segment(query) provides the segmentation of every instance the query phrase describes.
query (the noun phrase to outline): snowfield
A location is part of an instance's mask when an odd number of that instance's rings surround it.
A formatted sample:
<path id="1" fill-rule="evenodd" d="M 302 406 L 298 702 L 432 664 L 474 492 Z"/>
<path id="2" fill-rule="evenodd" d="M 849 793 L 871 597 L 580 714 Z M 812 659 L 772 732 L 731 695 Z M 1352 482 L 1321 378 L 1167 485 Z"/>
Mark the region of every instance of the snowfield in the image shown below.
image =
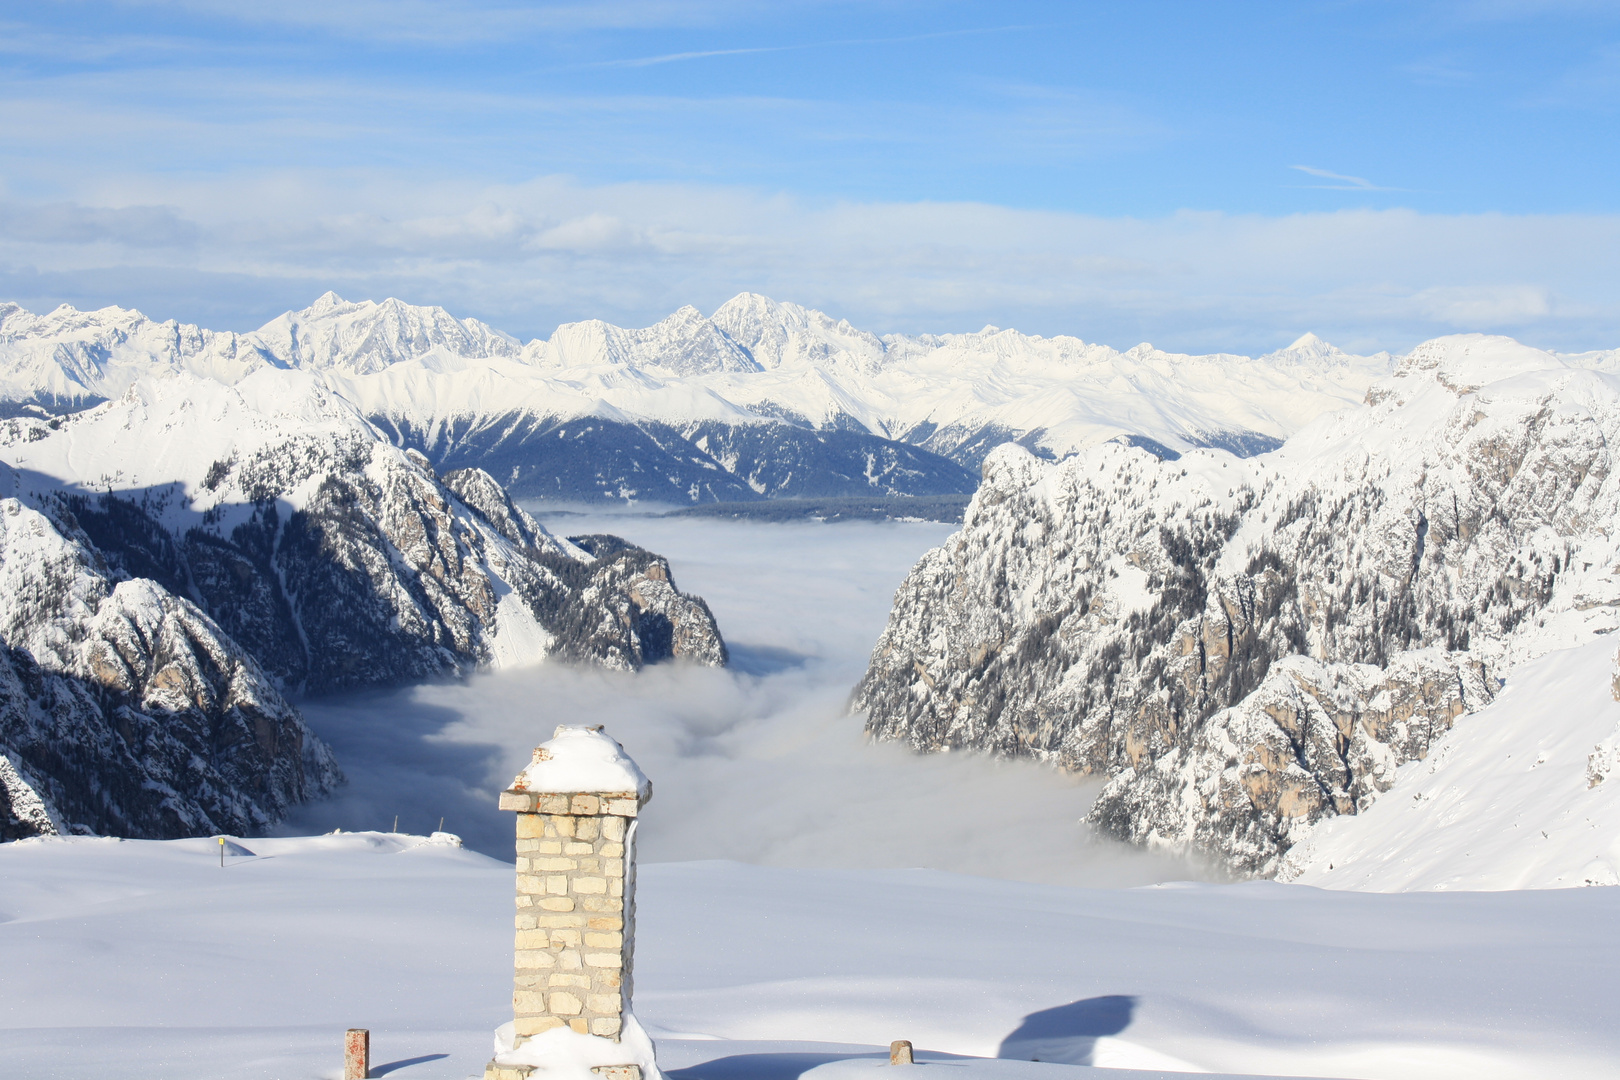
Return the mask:
<path id="1" fill-rule="evenodd" d="M 940 1055 L 1042 1057 L 1043 1065 L 941 1059 L 949 1077 L 1050 1080 L 1119 1074 L 1055 1062 L 1160 1070 L 1437 1080 L 1620 1076 L 1618 890 L 1601 888 L 1487 893 L 1351 893 L 1272 883 L 1086 890 L 919 871 L 801 870 L 712 862 L 643 865 L 640 877 L 635 1005 L 672 1077 L 711 1080 L 864 1072 L 896 1037 Z M 37 1080 L 339 1077 L 343 1028 L 370 1027 L 377 1076 L 456 1079 L 480 1074 L 496 1025 L 509 1018 L 512 865 L 445 844 L 398 834 L 356 834 L 238 841 L 222 870 L 214 841 L 32 840 L 0 846 L 1 1076 Z"/>
<path id="2" fill-rule="evenodd" d="M 469 825 L 488 852 L 509 852 L 511 815 L 495 811 L 486 773 L 504 783 L 528 760 L 535 730 L 589 716 L 606 721 L 654 782 L 639 884 L 636 1007 L 674 1080 L 787 1080 L 885 1069 L 887 1042 L 904 1037 L 957 1080 L 1143 1080 L 1170 1068 L 1243 1074 L 1383 1078 L 1620 1077 L 1620 1036 L 1611 1011 L 1620 994 L 1619 889 L 1352 892 L 1335 868 L 1326 889 L 1275 882 L 1087 888 L 1077 882 L 1152 881 L 1187 870 L 1139 852 L 1124 864 L 1084 836 L 1086 790 L 1031 762 L 986 763 L 968 754 L 921 756 L 859 742 L 859 719 L 837 715 L 904 566 L 944 534 L 941 525 L 735 525 L 621 516 L 613 529 L 669 551 L 680 575 L 708 592 L 740 655 L 739 670 L 656 666 L 636 677 L 551 666 L 329 704 L 309 712 L 321 734 L 344 735 L 352 782 L 339 799 L 307 808 L 331 822 L 467 820 L 472 800 L 489 809 Z M 213 841 L 46 840 L 0 845 L 0 1078 L 336 1078 L 344 1027 L 371 1028 L 377 1076 L 445 1080 L 481 1075 L 496 1026 L 510 1017 L 512 864 L 418 836 L 351 833 L 235 841 L 222 871 Z M 1458 722 L 1452 736 L 1503 726 L 1516 697 L 1527 703 L 1516 740 L 1541 738 L 1552 715 L 1568 726 L 1567 750 L 1530 776 L 1549 785 L 1483 792 L 1486 801 L 1517 801 L 1522 830 L 1555 821 L 1565 802 L 1609 793 L 1586 787 L 1586 761 L 1620 717 L 1610 693 L 1612 649 L 1605 644 L 1527 664 L 1493 707 Z M 1402 842 L 1456 875 L 1479 854 L 1449 853 L 1450 832 L 1416 828 Z M 1382 806 L 1399 806 L 1408 776 L 1456 754 L 1449 741 L 1406 769 Z M 923 864 L 996 876 L 879 868 Z M 1067 884 L 1004 880 L 1063 871 Z M 1366 835 L 1361 865 L 1377 863 L 1377 836 Z M 709 860 L 715 850 L 781 866 Z M 1322 835 L 1375 818 L 1331 821 Z M 605 520 L 562 518 L 596 530 Z"/>
<path id="3" fill-rule="evenodd" d="M 1517 668 L 1491 705 L 1459 721 L 1424 758 L 1401 767 L 1394 785 L 1362 813 L 1325 821 L 1289 854 L 1280 878 L 1333 888 L 1383 891 L 1544 889 L 1620 883 L 1620 778 L 1615 778 L 1615 748 L 1620 742 L 1620 706 L 1612 691 L 1616 635 L 1606 635 L 1583 647 L 1558 651 Z"/>

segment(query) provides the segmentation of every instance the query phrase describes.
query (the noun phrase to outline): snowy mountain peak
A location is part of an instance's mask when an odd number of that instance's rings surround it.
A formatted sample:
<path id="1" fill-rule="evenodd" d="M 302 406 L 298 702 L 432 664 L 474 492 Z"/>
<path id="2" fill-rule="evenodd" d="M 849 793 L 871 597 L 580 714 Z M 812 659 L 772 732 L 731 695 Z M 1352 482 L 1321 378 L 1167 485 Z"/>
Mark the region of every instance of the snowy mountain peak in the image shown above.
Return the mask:
<path id="1" fill-rule="evenodd" d="M 1313 333 L 1307 332 L 1299 337 L 1287 347 L 1262 356 L 1260 361 L 1281 366 L 1286 365 L 1300 366 L 1315 371 L 1342 369 L 1350 365 L 1381 366 L 1386 374 L 1393 365 L 1393 358 L 1386 353 L 1380 353 L 1370 357 L 1357 357 L 1347 353 Z"/>
<path id="2" fill-rule="evenodd" d="M 261 368 L 310 370 L 372 417 L 431 427 L 446 418 L 525 416 L 541 430 L 553 419 L 595 417 L 628 424 L 720 421 L 732 426 L 787 425 L 897 439 L 974 471 L 992 446 L 1019 438 L 1055 457 L 1122 436 L 1171 453 L 1217 445 L 1244 455 L 1266 450 L 1323 413 L 1359 402 L 1391 370 L 1388 356 L 1352 357 L 1309 334 L 1270 357 L 1172 355 L 1144 342 L 1125 353 L 1071 336 L 1040 337 L 991 325 L 972 333 L 879 336 L 812 308 L 748 292 L 737 294 L 707 317 L 690 304 L 644 328 L 623 328 L 598 319 L 566 324 L 526 346 L 474 319 L 458 319 L 441 307 L 411 305 L 395 298 L 354 302 L 328 290 L 301 311 L 288 312 L 249 334 L 214 332 L 113 308 L 86 314 L 67 307 L 41 317 L 14 307 L 0 308 L 0 416 L 61 414 L 119 397 L 134 380 L 165 371 L 185 371 L 234 385 Z M 597 476 L 598 461 L 581 475 Z"/>
<path id="3" fill-rule="evenodd" d="M 846 365 L 858 371 L 875 371 L 886 354 L 885 342 L 874 334 L 854 328 L 847 320 L 835 320 L 821 311 L 751 293 L 742 293 L 718 308 L 710 320 L 736 342 L 745 348 L 760 367 L 769 370 L 784 367 Z"/>
<path id="4" fill-rule="evenodd" d="M 1475 333 L 1443 336 L 1422 343 L 1396 361 L 1392 375 L 1371 384 L 1365 402 L 1374 405 L 1393 399 L 1399 404 L 1428 388 L 1440 387 L 1444 398 L 1472 393 L 1487 385 L 1534 372 L 1553 370 L 1572 370 L 1582 366 L 1558 355 L 1528 346 L 1508 337 Z"/>
<path id="5" fill-rule="evenodd" d="M 1426 374 L 1455 393 L 1468 393 L 1490 383 L 1535 371 L 1571 367 L 1568 363 L 1554 354 L 1525 345 L 1509 337 L 1474 333 L 1444 336 L 1422 343 L 1401 359 L 1395 373 L 1397 379 Z"/>
<path id="6" fill-rule="evenodd" d="M 688 304 L 652 326 L 639 329 L 620 328 L 599 319 L 560 325 L 545 344 L 524 351 L 538 365 L 565 368 L 588 368 L 604 364 L 628 368 L 651 368 L 680 376 L 759 371 L 759 366 L 748 352 L 696 308 Z"/>
<path id="7" fill-rule="evenodd" d="M 516 340 L 474 319 L 458 320 L 441 307 L 412 306 L 392 297 L 378 303 L 372 301 L 348 302 L 329 290 L 303 311 L 285 313 L 248 336 L 282 366 L 340 370 L 355 374 L 373 374 L 397 363 L 440 350 L 459 357 L 478 358 L 514 356 L 520 351 Z"/>
<path id="8" fill-rule="evenodd" d="M 0 339 L 15 339 L 21 337 L 42 337 L 55 334 L 75 334 L 81 336 L 114 329 L 129 333 L 142 326 L 176 325 L 155 323 L 138 311 L 111 306 L 91 311 L 82 311 L 64 303 L 44 315 L 36 315 L 13 303 L 0 305 Z"/>

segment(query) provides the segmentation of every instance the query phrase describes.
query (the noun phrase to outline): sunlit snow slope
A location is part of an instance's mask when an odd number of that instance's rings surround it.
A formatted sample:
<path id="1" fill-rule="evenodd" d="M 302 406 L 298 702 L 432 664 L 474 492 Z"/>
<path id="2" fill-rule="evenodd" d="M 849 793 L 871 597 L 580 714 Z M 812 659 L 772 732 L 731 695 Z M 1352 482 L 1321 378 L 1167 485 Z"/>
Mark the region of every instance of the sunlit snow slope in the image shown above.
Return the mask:
<path id="1" fill-rule="evenodd" d="M 1517 668 L 1491 706 L 1458 721 L 1424 758 L 1401 767 L 1391 788 L 1363 813 L 1327 820 L 1289 854 L 1279 878 L 1334 888 L 1398 891 L 1417 889 L 1475 890 L 1620 885 L 1620 753 L 1620 705 L 1614 697 L 1614 634 L 1583 647 L 1558 651 Z"/>

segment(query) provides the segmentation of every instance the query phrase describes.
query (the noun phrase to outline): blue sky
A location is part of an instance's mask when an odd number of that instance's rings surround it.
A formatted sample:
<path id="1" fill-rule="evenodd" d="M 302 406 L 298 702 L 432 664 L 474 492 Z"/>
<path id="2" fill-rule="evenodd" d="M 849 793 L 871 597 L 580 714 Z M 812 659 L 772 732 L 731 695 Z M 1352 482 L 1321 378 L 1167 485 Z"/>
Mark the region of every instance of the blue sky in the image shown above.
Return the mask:
<path id="1" fill-rule="evenodd" d="M 325 291 L 441 304 L 526 337 L 585 316 L 644 324 L 688 301 L 708 310 L 743 288 L 812 304 L 878 330 L 964 330 L 991 322 L 1128 346 L 1138 340 L 1199 351 L 1272 349 L 1309 328 L 1350 347 L 1403 349 L 1431 334 L 1482 328 L 1569 350 L 1620 345 L 1620 2 L 1535 0 L 1247 3 L 632 2 L 512 4 L 417 0 L 259 3 L 128 2 L 0 3 L 0 293 L 34 308 L 115 303 L 214 327 L 248 329 Z"/>

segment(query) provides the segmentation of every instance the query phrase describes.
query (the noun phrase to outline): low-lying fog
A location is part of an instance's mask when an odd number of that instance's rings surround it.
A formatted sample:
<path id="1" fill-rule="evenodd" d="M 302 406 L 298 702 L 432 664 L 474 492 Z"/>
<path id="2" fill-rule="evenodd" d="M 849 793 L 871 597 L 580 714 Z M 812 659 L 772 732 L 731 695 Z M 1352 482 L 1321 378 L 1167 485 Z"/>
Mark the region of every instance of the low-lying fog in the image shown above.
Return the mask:
<path id="1" fill-rule="evenodd" d="M 642 821 L 640 855 L 644 861 L 719 859 L 792 866 L 923 867 L 1054 883 L 1113 887 L 1209 875 L 1185 861 L 1145 853 L 1093 835 L 1081 821 L 1098 786 L 1042 766 L 965 754 L 916 755 L 897 745 L 867 742 L 860 717 L 845 716 L 845 703 L 885 622 L 892 594 L 916 559 L 956 527 L 932 523 L 757 523 L 540 508 L 529 509 L 558 534 L 613 532 L 670 558 L 678 588 L 706 597 L 732 652 L 726 671 L 665 664 L 631 675 L 546 664 L 445 683 L 304 703 L 310 725 L 333 746 L 349 781 L 335 798 L 300 809 L 281 830 L 289 833 L 392 828 L 421 833 L 443 824 L 472 848 L 509 860 L 512 850 L 512 815 L 495 809 L 495 798 L 558 724 L 602 723 L 653 779 L 655 796 Z"/>

